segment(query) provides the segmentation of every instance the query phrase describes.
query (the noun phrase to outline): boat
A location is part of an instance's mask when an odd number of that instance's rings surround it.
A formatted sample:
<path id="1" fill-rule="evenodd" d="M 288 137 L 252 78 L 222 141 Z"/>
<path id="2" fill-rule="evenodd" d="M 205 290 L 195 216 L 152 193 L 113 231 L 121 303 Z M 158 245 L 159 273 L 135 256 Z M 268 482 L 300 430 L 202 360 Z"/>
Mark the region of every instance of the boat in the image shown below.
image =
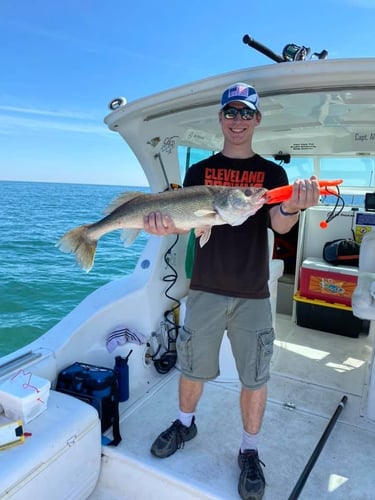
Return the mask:
<path id="1" fill-rule="evenodd" d="M 266 500 L 301 499 L 374 499 L 375 458 L 375 375 L 374 352 L 375 326 L 375 224 L 374 220 L 375 164 L 375 58 L 329 59 L 326 49 L 312 55 L 309 48 L 289 43 L 280 56 L 247 35 L 242 41 L 273 60 L 258 67 L 245 68 L 198 81 L 129 102 L 123 96 L 111 99 L 105 122 L 109 129 L 120 135 L 132 150 L 147 178 L 151 192 L 160 192 L 181 187 L 186 170 L 192 163 L 221 149 L 222 143 L 218 121 L 219 99 L 224 89 L 235 82 L 251 83 L 260 94 L 262 121 L 254 136 L 254 151 L 284 165 L 290 180 L 315 174 L 320 179 L 343 179 L 339 196 L 327 191 L 318 206 L 303 211 L 295 231 L 284 238 L 269 231 L 270 293 L 276 337 L 267 404 L 260 441 L 260 457 L 265 464 Z M 236 499 L 239 470 L 236 462 L 242 430 L 238 401 L 240 386 L 226 336 L 220 352 L 220 377 L 206 385 L 197 413 L 198 436 L 171 457 L 161 460 L 149 453 L 154 438 L 177 417 L 178 362 L 174 343 L 183 320 L 190 279 L 185 265 L 188 252 L 188 235 L 150 236 L 132 274 L 109 283 L 94 291 L 56 325 L 33 342 L 0 359 L 0 401 L 6 411 L 2 386 L 20 376 L 28 376 L 28 385 L 47 383 L 48 398 L 41 412 L 15 426 L 22 429 L 21 436 L 0 451 L 0 498 L 15 500 L 29 498 L 49 499 L 132 500 L 171 498 L 178 500 Z M 126 361 L 129 396 L 118 404 L 121 442 L 109 444 L 115 436 L 112 424 L 103 432 L 99 413 L 90 400 L 65 393 L 58 384 L 62 372 L 76 363 L 113 370 L 118 358 Z M 339 239 L 353 239 L 359 243 L 359 260 L 356 266 L 332 265 L 322 258 L 325 243 Z M 0 438 L 13 430 L 12 420 L 4 414 L 0 416 Z M 330 285 L 330 295 L 317 296 L 316 280 Z M 342 303 L 343 282 L 352 284 L 350 295 Z M 23 408 L 23 398 L 9 395 Z"/>

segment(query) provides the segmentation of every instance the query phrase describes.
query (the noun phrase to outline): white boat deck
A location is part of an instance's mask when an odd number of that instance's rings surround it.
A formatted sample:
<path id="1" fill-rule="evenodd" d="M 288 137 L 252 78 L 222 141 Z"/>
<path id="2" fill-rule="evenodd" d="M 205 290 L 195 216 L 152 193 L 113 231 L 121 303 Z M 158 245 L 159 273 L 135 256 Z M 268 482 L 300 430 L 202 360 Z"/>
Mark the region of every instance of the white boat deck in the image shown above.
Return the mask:
<path id="1" fill-rule="evenodd" d="M 276 347 L 272 365 L 272 376 L 269 386 L 269 397 L 259 446 L 260 456 L 266 465 L 265 472 L 267 484 L 264 500 L 282 500 L 288 498 L 343 395 L 348 395 L 348 400 L 300 495 L 304 500 L 329 499 L 373 499 L 375 483 L 375 423 L 367 420 L 363 415 L 363 394 L 372 351 L 373 335 L 350 338 L 302 328 L 292 323 L 288 316 L 277 315 Z M 194 499 L 236 499 L 239 471 L 237 459 L 242 430 L 238 401 L 240 386 L 235 380 L 207 382 L 197 413 L 198 436 L 166 460 L 151 456 L 150 446 L 157 435 L 177 417 L 177 394 L 178 372 L 174 371 L 165 377 L 160 385 L 146 397 L 126 409 L 127 402 L 122 404 L 122 429 L 123 440 L 118 447 L 104 447 L 102 474 L 97 490 L 90 498 L 94 500 L 117 499 L 119 491 L 123 490 L 122 499 L 148 499 L 172 498 L 177 500 Z"/>

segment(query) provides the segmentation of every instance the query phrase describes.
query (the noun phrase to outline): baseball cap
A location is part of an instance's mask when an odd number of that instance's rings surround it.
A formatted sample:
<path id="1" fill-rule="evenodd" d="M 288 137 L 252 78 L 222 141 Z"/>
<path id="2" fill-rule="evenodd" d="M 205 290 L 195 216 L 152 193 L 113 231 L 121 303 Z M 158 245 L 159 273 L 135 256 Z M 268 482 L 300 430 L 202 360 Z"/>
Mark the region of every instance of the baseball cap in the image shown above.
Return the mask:
<path id="1" fill-rule="evenodd" d="M 240 102 L 244 104 L 250 108 L 254 110 L 259 111 L 259 97 L 255 89 L 251 86 L 245 83 L 235 83 L 226 89 L 223 94 L 221 100 L 221 109 L 227 105 L 232 102 Z"/>

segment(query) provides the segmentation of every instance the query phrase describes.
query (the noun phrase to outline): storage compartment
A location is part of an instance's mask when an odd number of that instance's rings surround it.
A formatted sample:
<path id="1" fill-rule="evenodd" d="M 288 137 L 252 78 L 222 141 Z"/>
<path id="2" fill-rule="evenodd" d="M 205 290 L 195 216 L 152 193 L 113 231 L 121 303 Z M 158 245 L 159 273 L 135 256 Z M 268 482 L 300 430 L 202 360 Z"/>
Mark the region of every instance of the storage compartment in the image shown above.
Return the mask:
<path id="1" fill-rule="evenodd" d="M 24 432 L 32 434 L 21 444 L 1 452 L 0 498 L 10 498 L 14 500 L 37 499 L 47 499 L 60 500 L 86 498 L 93 492 L 99 476 L 101 461 L 101 440 L 100 421 L 94 408 L 73 397 L 51 390 L 47 410 L 24 426 Z"/>
<path id="2" fill-rule="evenodd" d="M 351 306 L 351 301 L 352 295 L 357 284 L 358 268 L 350 266 L 333 266 L 327 263 L 323 259 L 315 258 L 308 258 L 303 261 L 300 272 L 300 295 L 306 298 L 313 299 L 320 299 L 332 304 L 335 303 Z"/>
<path id="3" fill-rule="evenodd" d="M 357 338 L 361 332 L 366 330 L 362 320 L 354 316 L 351 307 L 340 304 L 333 304 L 317 299 L 310 299 L 303 297 L 297 292 L 294 296 L 296 303 L 296 319 L 299 326 L 328 332 L 349 337 Z"/>

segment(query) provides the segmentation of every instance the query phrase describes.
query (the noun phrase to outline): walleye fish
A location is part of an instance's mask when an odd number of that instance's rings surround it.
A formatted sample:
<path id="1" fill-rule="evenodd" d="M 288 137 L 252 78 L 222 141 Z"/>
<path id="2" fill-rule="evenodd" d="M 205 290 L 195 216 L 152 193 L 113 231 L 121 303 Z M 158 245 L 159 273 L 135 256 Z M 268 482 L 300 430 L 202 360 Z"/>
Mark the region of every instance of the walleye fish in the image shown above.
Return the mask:
<path id="1" fill-rule="evenodd" d="M 242 224 L 248 217 L 256 213 L 266 201 L 264 195 L 267 190 L 263 188 L 236 188 L 220 186 L 193 186 L 177 190 L 173 190 L 160 193 L 147 194 L 138 192 L 128 192 L 121 195 L 110 204 L 105 211 L 107 216 L 96 222 L 72 229 L 60 238 L 56 245 L 64 253 L 74 253 L 77 261 L 82 268 L 88 272 L 93 265 L 98 240 L 106 233 L 119 229 L 123 230 L 122 238 L 126 246 L 130 246 L 136 238 L 140 230 L 144 228 L 143 220 L 144 216 L 152 212 L 160 212 L 170 216 L 179 230 L 189 230 L 195 228 L 201 247 L 209 240 L 212 226 L 217 225 L 229 224 L 235 226 Z"/>

